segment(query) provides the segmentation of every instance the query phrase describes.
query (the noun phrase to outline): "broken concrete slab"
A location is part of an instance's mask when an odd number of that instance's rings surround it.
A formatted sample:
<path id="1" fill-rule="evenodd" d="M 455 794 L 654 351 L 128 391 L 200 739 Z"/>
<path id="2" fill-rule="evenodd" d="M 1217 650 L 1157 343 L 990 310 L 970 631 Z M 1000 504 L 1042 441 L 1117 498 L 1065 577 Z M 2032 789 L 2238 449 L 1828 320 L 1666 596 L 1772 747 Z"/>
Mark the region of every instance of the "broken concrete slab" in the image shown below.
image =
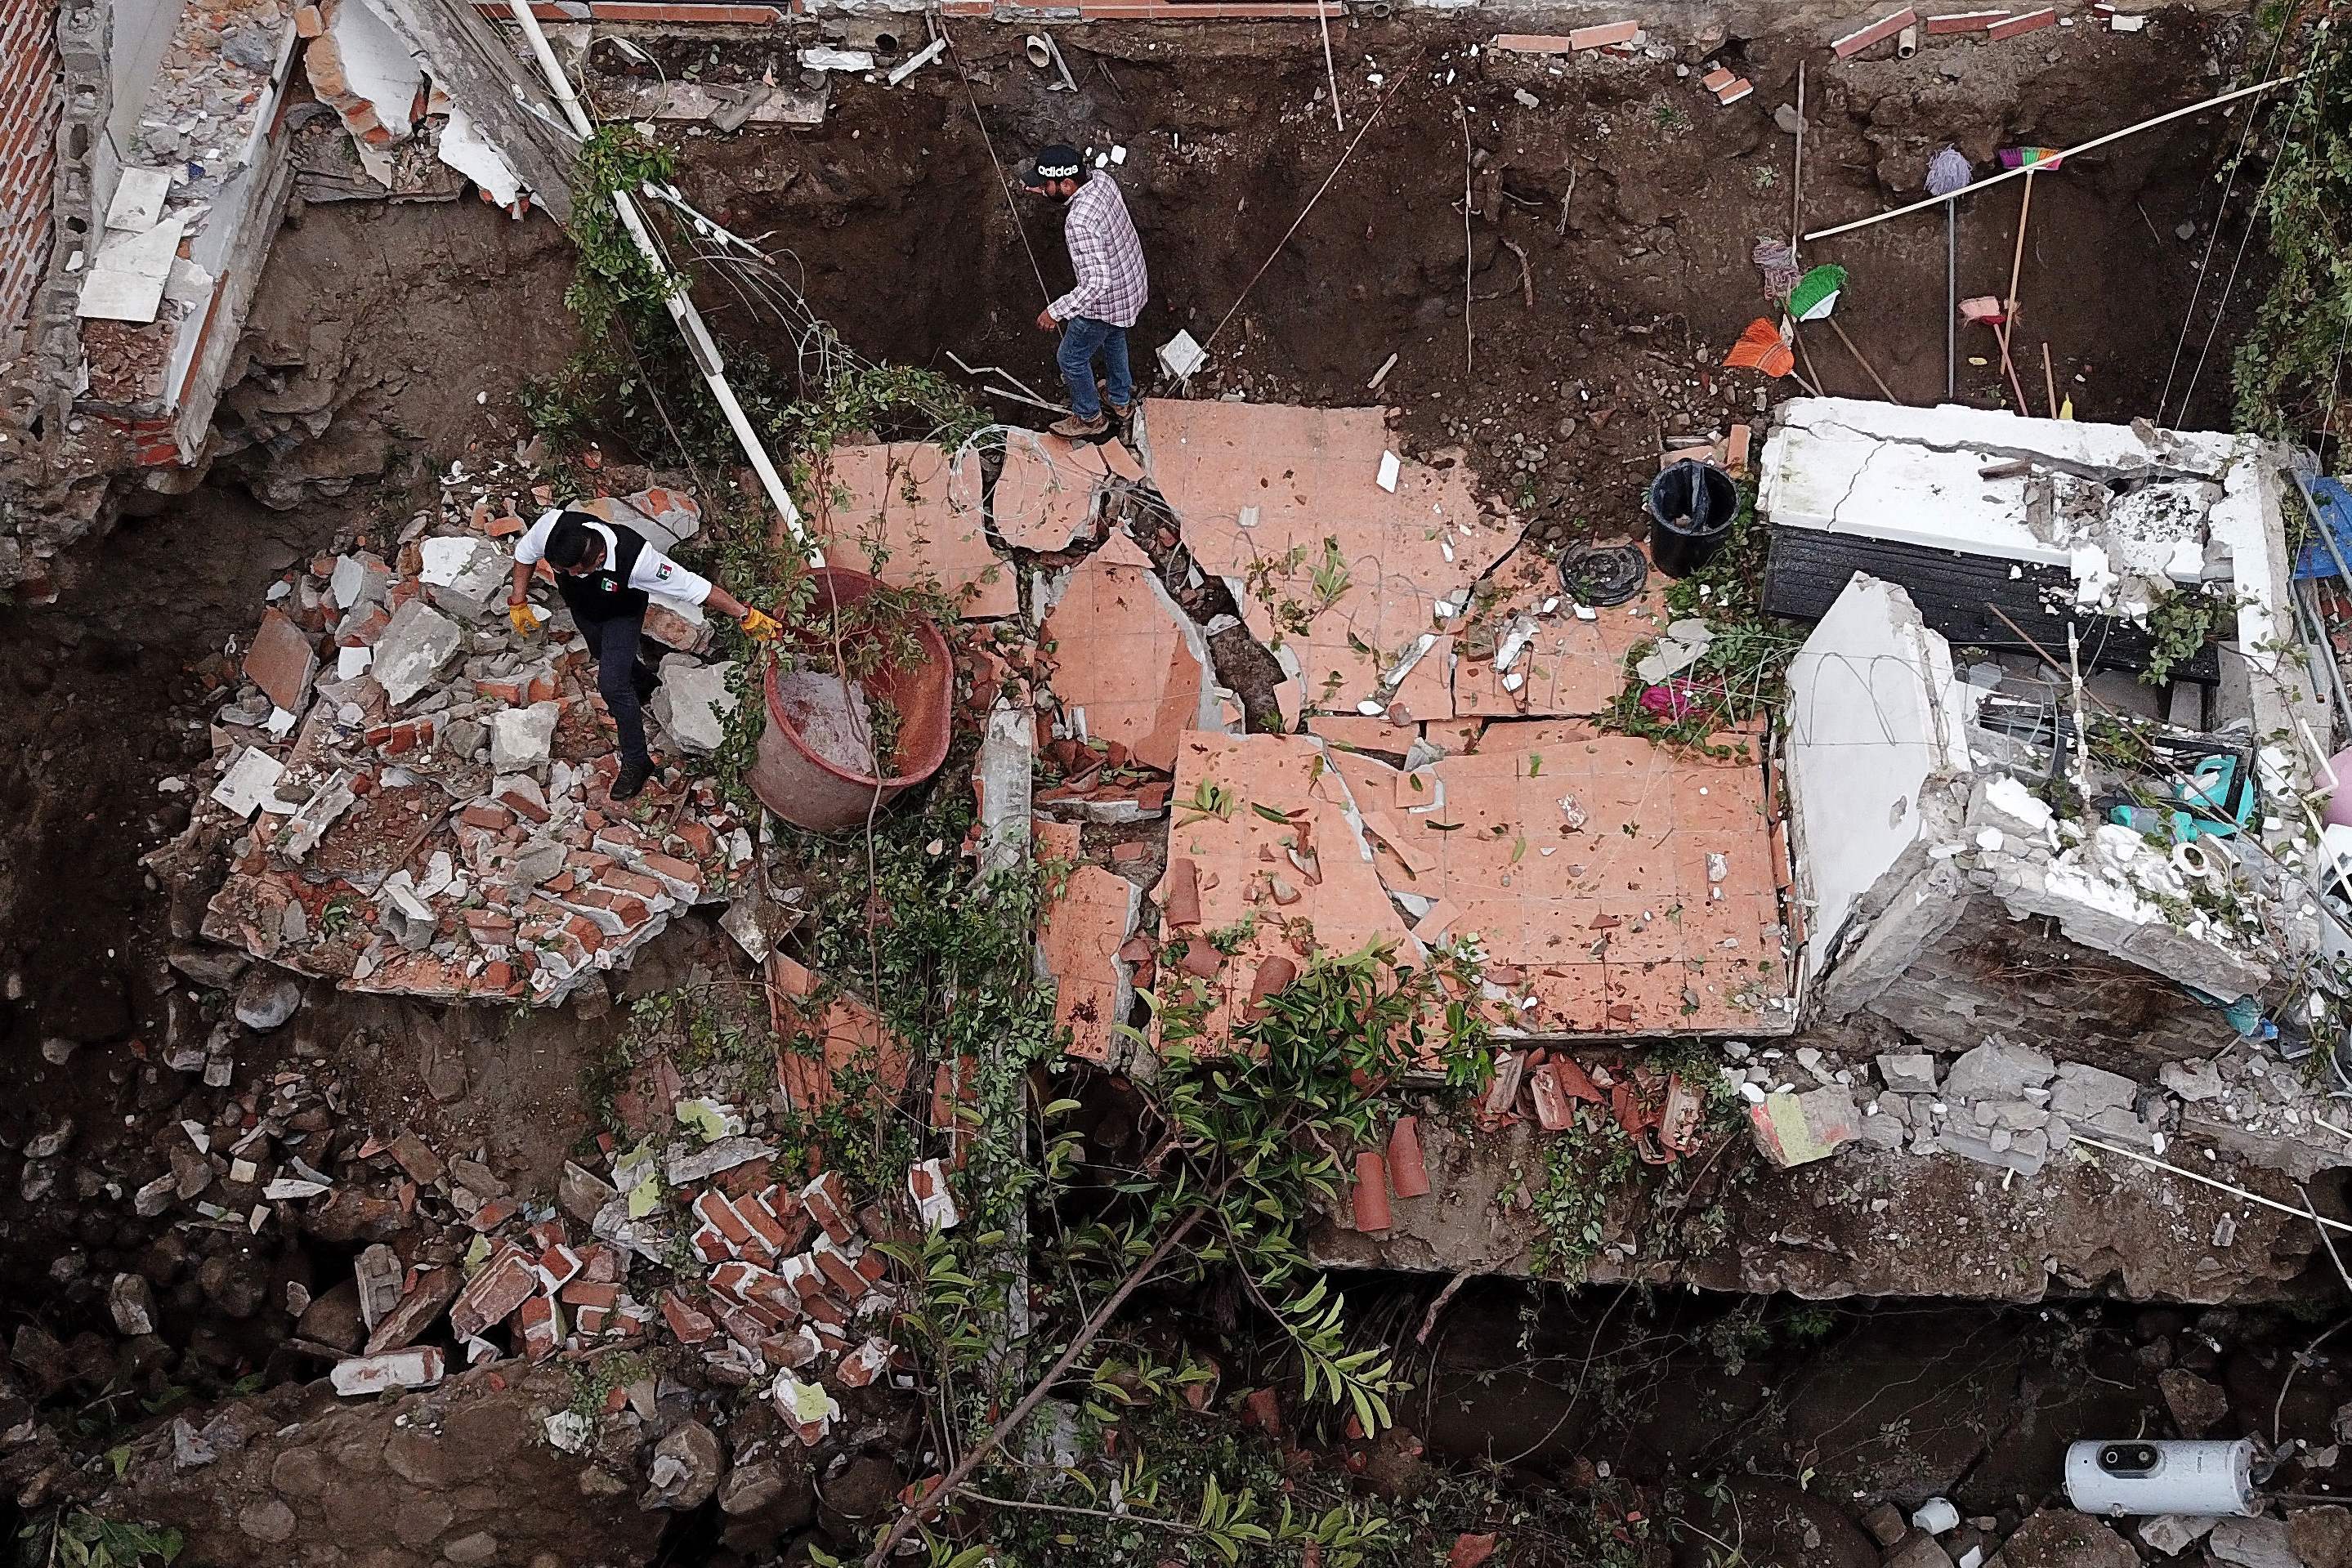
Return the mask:
<path id="1" fill-rule="evenodd" d="M 945 595 L 966 619 L 1008 616 L 1018 609 L 1018 593 L 1012 568 L 989 544 L 982 508 L 982 472 L 979 453 L 969 447 L 951 456 L 935 443 L 835 445 L 821 458 L 814 484 L 809 526 L 843 564 L 871 572 L 891 586 L 935 591 Z"/>
<path id="2" fill-rule="evenodd" d="M 547 768 L 555 729 L 562 711 L 560 704 L 543 701 L 525 707 L 502 709 L 489 716 L 491 767 L 495 773 L 536 773 Z"/>
<path id="3" fill-rule="evenodd" d="M 1675 751 L 1642 739 L 1570 723 L 1491 725 L 1475 754 L 1443 758 L 1410 773 L 1346 752 L 1333 760 L 1365 815 L 1381 878 L 1391 893 L 1420 901 L 1422 939 L 1474 939 L 1502 982 L 1500 1026 L 1517 1033 L 1787 1032 L 1794 1027 L 1775 849 L 1761 768 L 1755 761 Z"/>
<path id="4" fill-rule="evenodd" d="M 462 647 L 465 634 L 459 625 L 418 599 L 412 599 L 396 609 L 377 642 L 371 674 L 393 707 L 404 706 L 426 687 Z"/>
<path id="5" fill-rule="evenodd" d="M 1118 1028 L 1127 1022 L 1135 1000 L 1132 967 L 1118 956 L 1119 947 L 1136 932 L 1143 890 L 1124 877 L 1099 865 L 1078 862 L 1079 827 L 1041 821 L 1037 825 L 1038 856 L 1043 862 L 1066 864 L 1067 871 L 1052 882 L 1038 925 L 1037 949 L 1040 970 L 1055 987 L 1055 1024 L 1071 1031 L 1067 1053 L 1103 1065 L 1123 1052 L 1124 1040 Z"/>
<path id="6" fill-rule="evenodd" d="M 258 747 L 241 747 L 210 796 L 240 818 L 250 819 L 257 810 L 291 810 L 276 800 L 276 791 L 286 772 L 285 765 Z"/>
<path id="7" fill-rule="evenodd" d="M 1071 571 L 1042 628 L 1042 637 L 1055 650 L 1048 686 L 1062 706 L 1063 730 L 1074 739 L 1120 743 L 1138 762 L 1172 771 L 1179 738 L 1185 731 L 1219 729 L 1213 669 L 1204 636 L 1162 586 L 1147 555 L 1123 534 L 1118 533 Z"/>
<path id="8" fill-rule="evenodd" d="M 1101 484 L 1108 472 L 1092 444 L 1020 429 L 1006 429 L 1002 469 L 990 499 L 990 512 L 998 536 L 1010 547 L 1046 553 L 1064 551 L 1094 536 Z"/>
<path id="9" fill-rule="evenodd" d="M 1519 528 L 1482 512 L 1467 465 L 1404 464 L 1393 495 L 1374 483 L 1390 440 L 1385 414 L 1378 409 L 1328 410 L 1234 402 L 1146 401 L 1137 426 L 1140 455 L 1202 569 L 1227 580 L 1254 636 L 1295 653 L 1298 676 L 1291 704 L 1343 712 L 1388 698 L 1381 677 L 1424 632 L 1445 630 L 1468 610 L 1471 586 L 1517 542 Z M 1303 617 L 1304 632 L 1285 631 Z"/>
<path id="10" fill-rule="evenodd" d="M 1230 1031 L 1262 961 L 1289 949 L 1278 922 L 1296 918 L 1310 924 L 1316 947 L 1350 953 L 1370 943 L 1390 943 L 1417 959 L 1423 948 L 1398 915 L 1376 870 L 1354 799 L 1323 743 L 1305 736 L 1231 736 L 1194 732 L 1181 738 L 1175 768 L 1169 872 L 1158 898 L 1174 927 L 1184 898 L 1173 885 L 1180 878 L 1197 889 L 1198 926 L 1171 931 L 1161 973 L 1181 964 L 1210 1003 L 1202 1035 L 1213 1042 Z M 1272 883 L 1276 878 L 1311 888 L 1313 902 L 1278 912 Z M 1248 933 L 1229 955 L 1216 952 L 1199 933 L 1238 928 Z M 1314 866 L 1315 881 L 1292 859 L 1293 854 Z"/>
<path id="11" fill-rule="evenodd" d="M 662 683 L 650 706 L 654 717 L 678 745 L 689 753 L 707 754 L 717 751 L 725 740 L 727 719 L 738 705 L 739 695 L 729 687 L 736 665 L 733 661 L 705 664 L 687 655 L 674 653 L 664 657 L 660 664 Z"/>
<path id="12" fill-rule="evenodd" d="M 1524 546 L 1497 568 L 1491 580 L 1492 597 L 1484 590 L 1454 645 L 1459 655 L 1453 682 L 1455 716 L 1590 717 L 1606 714 L 1626 687 L 1626 657 L 1636 645 L 1659 636 L 1666 619 L 1664 580 L 1653 573 L 1642 593 L 1621 606 L 1580 607 L 1564 591 L 1555 560 Z M 1510 649 L 1517 630 L 1516 655 L 1505 665 L 1498 656 Z"/>

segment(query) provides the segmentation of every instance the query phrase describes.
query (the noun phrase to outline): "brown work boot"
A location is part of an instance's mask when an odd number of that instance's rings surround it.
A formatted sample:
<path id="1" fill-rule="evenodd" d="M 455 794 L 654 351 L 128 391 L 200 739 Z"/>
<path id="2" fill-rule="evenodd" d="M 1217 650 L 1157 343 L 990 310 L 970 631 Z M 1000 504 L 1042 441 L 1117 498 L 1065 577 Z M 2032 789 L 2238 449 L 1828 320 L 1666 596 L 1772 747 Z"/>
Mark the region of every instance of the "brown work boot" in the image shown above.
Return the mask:
<path id="1" fill-rule="evenodd" d="M 1049 428 L 1051 433 L 1066 439 L 1076 440 L 1088 438 L 1104 434 L 1110 427 L 1108 417 L 1099 413 L 1090 419 L 1083 418 L 1074 413 L 1053 423 Z"/>

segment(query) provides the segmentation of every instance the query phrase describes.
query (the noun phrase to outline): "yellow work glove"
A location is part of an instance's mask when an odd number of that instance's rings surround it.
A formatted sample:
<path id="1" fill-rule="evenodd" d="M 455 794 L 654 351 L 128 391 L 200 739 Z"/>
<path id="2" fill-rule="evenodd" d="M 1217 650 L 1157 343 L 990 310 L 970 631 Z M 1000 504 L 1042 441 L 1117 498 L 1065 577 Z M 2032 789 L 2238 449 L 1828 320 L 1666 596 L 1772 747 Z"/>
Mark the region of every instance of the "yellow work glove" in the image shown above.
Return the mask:
<path id="1" fill-rule="evenodd" d="M 508 607 L 509 619 L 517 634 L 527 638 L 535 634 L 539 627 L 539 622 L 530 606 L 524 602 L 512 602 Z"/>
<path id="2" fill-rule="evenodd" d="M 748 608 L 740 624 L 746 635 L 756 642 L 765 643 L 776 640 L 781 633 L 782 627 L 776 620 L 755 608 Z"/>

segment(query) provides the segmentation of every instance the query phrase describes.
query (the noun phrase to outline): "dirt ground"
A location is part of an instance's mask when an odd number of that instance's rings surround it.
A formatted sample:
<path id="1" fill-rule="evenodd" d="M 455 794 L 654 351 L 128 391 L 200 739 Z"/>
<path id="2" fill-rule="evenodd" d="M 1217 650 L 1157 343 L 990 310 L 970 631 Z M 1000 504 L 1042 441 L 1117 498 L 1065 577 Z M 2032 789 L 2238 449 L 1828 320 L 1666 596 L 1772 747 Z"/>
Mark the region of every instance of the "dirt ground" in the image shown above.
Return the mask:
<path id="1" fill-rule="evenodd" d="M 1913 58 L 1829 63 L 1811 37 L 1739 39 L 1669 61 L 1496 55 L 1475 27 L 1350 19 L 1336 38 L 1345 133 L 1332 122 L 1314 29 L 1094 27 L 1059 34 L 1078 90 L 1050 94 L 1009 30 L 957 31 L 971 97 L 948 71 L 928 69 L 898 91 L 838 85 L 824 128 L 786 135 L 685 139 L 686 189 L 707 212 L 794 256 L 811 304 L 862 353 L 954 370 L 947 355 L 1005 366 L 1050 398 L 1060 391 L 1037 307 L 1069 282 L 1055 210 L 1021 196 L 1016 231 L 993 168 L 1052 140 L 1128 150 L 1119 178 L 1153 269 L 1153 300 L 1133 336 L 1139 381 L 1154 390 L 1152 350 L 1181 327 L 1212 345 L 1212 368 L 1192 391 L 1339 405 L 1376 401 L 1366 384 L 1391 351 L 1399 358 L 1380 390 L 1423 452 L 1464 444 L 1493 492 L 1533 513 L 1539 539 L 1632 527 L 1663 435 L 1755 417 L 1759 377 L 1716 368 L 1738 331 L 1768 308 L 1751 248 L 1791 225 L 1796 142 L 1773 121 L 1808 71 L 1801 219 L 1816 228 L 1916 199 L 1935 150 L 1957 143 L 1982 178 L 2004 146 L 2064 146 L 2211 91 L 2211 61 L 2235 47 L 2229 23 L 2178 12 L 2135 36 L 2079 25 L 2002 43 L 1936 37 Z M 2237 124 L 2214 115 L 2164 127 L 2038 179 L 2019 288 L 2018 351 L 2032 412 L 2045 411 L 2041 348 L 2080 418 L 2120 420 L 2152 413 L 2167 382 L 2216 203 L 2210 178 Z M 1926 403 L 1944 395 L 1945 225 L 1933 211 L 1805 249 L 1852 272 L 1837 320 L 1899 399 Z M 2006 288 L 2022 181 L 1959 204 L 1958 288 L 1963 297 Z M 1813 326 L 1805 345 L 1825 392 L 1874 396 L 1871 379 L 1828 329 Z M 1958 393 L 1971 403 L 2008 401 L 1989 329 L 1959 342 Z M 2225 421 L 2227 325 L 2190 400 L 2189 425 Z M 1750 77 L 1754 96 L 1723 109 L 1696 82 L 1716 59 Z M 708 302 L 724 327 L 760 339 L 739 299 L 715 289 Z M 2167 403 L 2177 412 L 2207 325 L 2210 291 Z M 1355 149 L 1286 245 L 1276 245 L 1352 143 Z M 761 68 L 747 57 L 706 65 L 706 78 Z M 607 45 L 597 61 L 651 74 Z M 1481 215 L 1464 223 L 1465 176 Z M 1462 330 L 1466 247 L 1471 332 Z M 1008 402 L 1008 421 L 1045 416 Z"/>

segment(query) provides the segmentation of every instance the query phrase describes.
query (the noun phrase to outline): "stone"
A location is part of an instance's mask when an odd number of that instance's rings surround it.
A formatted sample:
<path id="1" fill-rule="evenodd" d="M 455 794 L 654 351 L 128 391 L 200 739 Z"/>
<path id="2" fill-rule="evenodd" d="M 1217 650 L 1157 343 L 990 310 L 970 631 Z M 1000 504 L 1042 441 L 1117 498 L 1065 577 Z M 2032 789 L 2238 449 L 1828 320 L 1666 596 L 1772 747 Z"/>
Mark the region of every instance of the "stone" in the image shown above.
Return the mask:
<path id="1" fill-rule="evenodd" d="M 491 768 L 495 773 L 535 773 L 546 768 L 554 730 L 562 711 L 560 704 L 546 701 L 520 708 L 507 708 L 493 715 L 490 721 Z"/>
<path id="2" fill-rule="evenodd" d="M 495 1535 L 486 1531 L 477 1531 L 447 1543 L 442 1550 L 443 1556 L 450 1563 L 464 1565 L 492 1562 L 499 1553 L 499 1542 Z"/>
<path id="3" fill-rule="evenodd" d="M 2167 1406 L 2185 1437 L 2191 1438 L 2200 1437 L 2227 1414 L 2228 1398 L 2221 1387 L 2183 1368 L 2174 1367 L 2159 1372 L 2157 1382 Z"/>
<path id="4" fill-rule="evenodd" d="M 2158 1071 L 2159 1082 L 2168 1092 L 2189 1103 L 2199 1103 L 2217 1098 L 2225 1092 L 2227 1085 L 2215 1061 L 2206 1060 L 2195 1061 L 2168 1061 Z"/>
<path id="5" fill-rule="evenodd" d="M 2127 1542 L 2099 1519 L 2069 1510 L 2045 1508 L 2026 1520 L 1989 1562 L 1988 1568 L 2138 1568 L 2139 1556 Z"/>
<path id="6" fill-rule="evenodd" d="M 283 1452 L 272 1465 L 269 1473 L 269 1483 L 273 1490 L 286 1496 L 307 1500 L 322 1494 L 330 1483 L 330 1472 L 327 1459 L 318 1449 L 311 1448 L 295 1448 Z"/>
<path id="7" fill-rule="evenodd" d="M 393 706 L 404 706 L 429 685 L 463 645 L 465 634 L 457 623 L 436 611 L 420 599 L 413 599 L 400 607 L 378 639 L 372 674 Z"/>
<path id="8" fill-rule="evenodd" d="M 2218 1521 L 2218 1518 L 2166 1514 L 2148 1518 L 2140 1524 L 2137 1532 L 2142 1542 L 2160 1556 L 2177 1556 L 2211 1530 Z"/>
<path id="9" fill-rule="evenodd" d="M 2207 1548 L 2214 1558 L 2240 1568 L 2305 1568 L 2302 1559 L 2294 1549 L 2285 1522 L 2264 1517 L 2231 1517 L 2220 1520 L 2207 1538 Z"/>
<path id="10" fill-rule="evenodd" d="M 1945 1081 L 1943 1092 L 1948 1098 L 1967 1101 L 2018 1098 L 2027 1089 L 2046 1085 L 2057 1071 L 2053 1058 L 2032 1048 L 2012 1045 L 1996 1038 L 1959 1056 Z"/>
<path id="11" fill-rule="evenodd" d="M 1874 1059 L 1882 1082 L 1888 1092 L 1899 1094 L 1933 1094 L 1937 1088 L 1937 1063 L 1933 1054 L 1924 1053 L 1882 1053 Z"/>
<path id="12" fill-rule="evenodd" d="M 155 1333 L 156 1312 L 152 1287 L 145 1278 L 134 1273 L 119 1273 L 114 1278 L 109 1291 L 108 1301 L 110 1315 L 119 1333 L 134 1337 Z"/>
<path id="13" fill-rule="evenodd" d="M 1914 1529 L 1907 1531 L 1884 1558 L 1884 1568 L 1952 1568 L 1952 1559 L 1937 1541 L 1925 1531 Z"/>
<path id="14" fill-rule="evenodd" d="M 1858 1118 L 1853 1093 L 1843 1088 L 1825 1087 L 1801 1093 L 1773 1093 L 1748 1108 L 1756 1147 L 1776 1165 L 1785 1168 L 1823 1158 L 1859 1135 Z"/>
<path id="15" fill-rule="evenodd" d="M 230 948 L 204 944 L 176 944 L 169 950 L 169 966 L 203 989 L 226 990 L 251 964 L 247 955 Z"/>
<path id="16" fill-rule="evenodd" d="M 698 1508 L 713 1495 L 726 1469 L 726 1451 L 718 1436 L 704 1422 L 688 1420 L 667 1434 L 656 1445 L 649 1466 L 650 1488 L 641 1500 L 642 1506 L 684 1511 Z"/>
<path id="17" fill-rule="evenodd" d="M 2140 1084 L 2127 1077 L 2081 1063 L 2069 1062 L 2059 1069 L 2048 1107 L 2051 1113 L 2086 1121 L 2105 1110 L 2131 1108 Z"/>
<path id="18" fill-rule="evenodd" d="M 299 1337 L 348 1353 L 358 1354 L 365 1341 L 368 1328 L 362 1319 L 360 1289 L 356 1280 L 345 1280 L 315 1296 L 297 1320 L 294 1333 Z"/>
<path id="19" fill-rule="evenodd" d="M 1900 1542 L 1908 1528 L 1900 1511 L 1889 1502 L 1882 1501 L 1864 1513 L 1862 1523 L 1882 1548 L 1893 1548 Z"/>
<path id="20" fill-rule="evenodd" d="M 2336 1504 L 2289 1509 L 2286 1521 L 2289 1546 L 2308 1568 L 2352 1568 L 2352 1511 Z"/>
<path id="21" fill-rule="evenodd" d="M 650 704 L 656 720 L 685 751 L 701 754 L 715 752 L 724 743 L 727 719 L 738 705 L 738 695 L 729 689 L 729 681 L 736 666 L 732 661 L 707 665 L 683 654 L 669 654 L 661 660 L 662 684 Z"/>
<path id="22" fill-rule="evenodd" d="M 240 1531 L 251 1539 L 267 1543 L 277 1544 L 290 1539 L 296 1528 L 295 1514 L 286 1503 L 275 1498 L 268 1498 L 249 1503 L 237 1515 L 237 1525 Z"/>
<path id="23" fill-rule="evenodd" d="M 256 968 L 247 972 L 238 985 L 234 1004 L 235 1017 L 247 1028 L 257 1032 L 267 1032 L 283 1026 L 301 1005 L 301 988 L 293 978 L 273 969 Z"/>
<path id="24" fill-rule="evenodd" d="M 593 1225 L 598 1211 L 617 1195 L 617 1190 L 610 1184 L 574 1163 L 567 1161 L 559 1180 L 558 1196 L 559 1206 L 566 1215 L 583 1225 Z"/>

